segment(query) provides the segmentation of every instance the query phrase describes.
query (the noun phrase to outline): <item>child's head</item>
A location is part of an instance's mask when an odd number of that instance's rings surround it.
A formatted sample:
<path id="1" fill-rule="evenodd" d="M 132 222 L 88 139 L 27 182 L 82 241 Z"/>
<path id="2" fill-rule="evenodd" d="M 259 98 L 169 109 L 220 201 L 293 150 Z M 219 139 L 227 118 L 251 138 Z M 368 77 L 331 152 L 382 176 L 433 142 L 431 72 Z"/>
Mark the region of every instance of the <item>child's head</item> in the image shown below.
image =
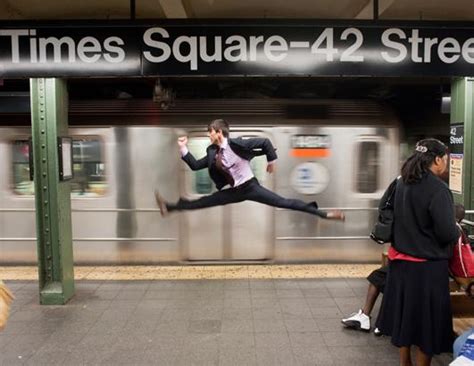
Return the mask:
<path id="1" fill-rule="evenodd" d="M 463 205 L 461 204 L 455 204 L 454 209 L 455 207 L 455 214 L 456 220 L 457 222 L 461 222 L 464 219 L 465 215 L 465 209 Z"/>

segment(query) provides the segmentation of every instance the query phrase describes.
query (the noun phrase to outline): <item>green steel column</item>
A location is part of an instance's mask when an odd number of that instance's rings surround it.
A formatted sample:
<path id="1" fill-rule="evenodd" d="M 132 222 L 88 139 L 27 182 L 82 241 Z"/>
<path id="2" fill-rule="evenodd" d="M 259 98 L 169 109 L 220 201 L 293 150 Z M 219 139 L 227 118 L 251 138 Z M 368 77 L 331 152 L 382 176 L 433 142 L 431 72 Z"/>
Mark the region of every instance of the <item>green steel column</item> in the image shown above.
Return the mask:
<path id="1" fill-rule="evenodd" d="M 40 304 L 65 304 L 74 294 L 73 256 L 70 193 L 70 186 L 68 182 L 59 181 L 58 136 L 68 136 L 67 112 L 68 108 L 68 99 L 66 82 L 60 79 L 46 78 L 30 79 L 31 101 L 32 131 L 34 167 L 36 217 L 40 296 Z"/>
<path id="2" fill-rule="evenodd" d="M 474 155 L 474 148 L 473 144 L 474 140 L 474 77 L 453 78 L 451 85 L 451 107 L 450 124 L 464 123 L 464 150 L 463 163 L 462 194 L 454 193 L 455 201 L 463 204 L 466 209 L 474 209 L 474 171 L 472 167 Z"/>

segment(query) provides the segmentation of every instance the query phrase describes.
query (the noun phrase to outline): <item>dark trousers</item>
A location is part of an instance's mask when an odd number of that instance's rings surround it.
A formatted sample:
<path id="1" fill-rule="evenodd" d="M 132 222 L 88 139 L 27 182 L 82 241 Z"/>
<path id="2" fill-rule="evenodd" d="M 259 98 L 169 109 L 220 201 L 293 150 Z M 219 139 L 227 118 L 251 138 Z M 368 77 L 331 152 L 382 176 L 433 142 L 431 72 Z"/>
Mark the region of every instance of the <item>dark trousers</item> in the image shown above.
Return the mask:
<path id="1" fill-rule="evenodd" d="M 383 293 L 385 288 L 386 280 L 388 269 L 388 265 L 387 265 L 377 269 L 370 273 L 368 277 L 367 278 L 368 281 L 377 288 L 377 290 Z"/>
<path id="2" fill-rule="evenodd" d="M 180 199 L 177 203 L 173 204 L 167 203 L 167 207 L 168 211 L 183 210 L 193 210 L 241 202 L 247 200 L 259 202 L 268 205 L 276 207 L 300 211 L 326 218 L 327 214 L 325 211 L 319 210 L 316 202 L 307 203 L 297 199 L 291 199 L 285 198 L 261 186 L 258 182 L 256 178 L 253 178 L 237 187 L 218 191 L 210 195 L 204 196 L 195 200 L 190 200 Z"/>

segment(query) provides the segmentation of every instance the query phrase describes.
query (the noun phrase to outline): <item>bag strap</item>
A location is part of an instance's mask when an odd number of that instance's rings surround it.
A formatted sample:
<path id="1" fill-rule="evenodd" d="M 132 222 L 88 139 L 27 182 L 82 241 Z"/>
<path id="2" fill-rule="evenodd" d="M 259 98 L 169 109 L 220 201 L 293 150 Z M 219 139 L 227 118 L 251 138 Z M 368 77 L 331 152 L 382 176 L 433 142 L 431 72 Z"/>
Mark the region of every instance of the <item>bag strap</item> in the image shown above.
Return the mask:
<path id="1" fill-rule="evenodd" d="M 462 239 L 462 235 L 459 240 L 460 241 L 457 246 L 458 246 L 459 256 L 463 273 L 465 277 L 467 277 L 467 273 L 464 262 L 464 259 L 462 255 L 462 245 L 463 247 Z"/>
<path id="2" fill-rule="evenodd" d="M 457 222 L 456 224 L 458 227 L 460 231 L 460 235 L 458 241 L 456 245 L 456 249 L 458 252 L 459 257 L 462 270 L 464 277 L 468 277 L 466 267 L 465 269 L 464 259 L 462 255 L 462 248 L 464 244 L 463 239 L 463 231 L 461 225 Z"/>
<path id="3" fill-rule="evenodd" d="M 384 195 L 386 197 L 383 208 L 384 207 L 392 206 L 393 208 L 394 202 L 394 198 L 398 181 L 400 178 L 400 176 L 398 176 L 389 186 L 387 189 L 387 190 Z"/>

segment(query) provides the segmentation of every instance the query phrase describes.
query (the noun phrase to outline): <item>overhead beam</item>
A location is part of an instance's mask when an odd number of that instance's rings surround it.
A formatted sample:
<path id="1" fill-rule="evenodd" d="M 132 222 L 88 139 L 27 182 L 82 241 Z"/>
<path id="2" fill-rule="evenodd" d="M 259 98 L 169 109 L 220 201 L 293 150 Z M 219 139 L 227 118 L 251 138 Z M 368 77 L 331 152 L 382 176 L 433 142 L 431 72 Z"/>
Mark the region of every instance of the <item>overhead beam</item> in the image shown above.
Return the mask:
<path id="1" fill-rule="evenodd" d="M 23 19 L 25 18 L 21 11 L 16 7 L 12 4 L 10 0 L 3 0 L 0 4 L 1 4 L 0 9 L 0 14 L 3 14 L 3 19 Z"/>
<path id="2" fill-rule="evenodd" d="M 378 0 L 378 16 L 374 18 L 374 6 L 373 2 L 376 0 L 369 0 L 365 6 L 355 17 L 355 19 L 372 19 L 380 17 L 395 1 L 396 0 Z"/>
<path id="3" fill-rule="evenodd" d="M 167 18 L 177 18 L 181 19 L 188 18 L 188 15 L 184 6 L 182 0 L 159 0 L 159 2 Z"/>
<path id="4" fill-rule="evenodd" d="M 136 5 L 135 0 L 130 0 L 130 18 L 131 20 L 135 20 L 136 16 Z"/>

